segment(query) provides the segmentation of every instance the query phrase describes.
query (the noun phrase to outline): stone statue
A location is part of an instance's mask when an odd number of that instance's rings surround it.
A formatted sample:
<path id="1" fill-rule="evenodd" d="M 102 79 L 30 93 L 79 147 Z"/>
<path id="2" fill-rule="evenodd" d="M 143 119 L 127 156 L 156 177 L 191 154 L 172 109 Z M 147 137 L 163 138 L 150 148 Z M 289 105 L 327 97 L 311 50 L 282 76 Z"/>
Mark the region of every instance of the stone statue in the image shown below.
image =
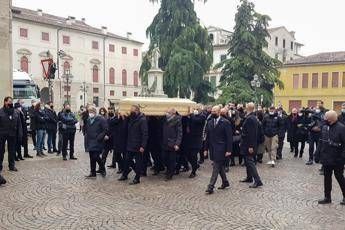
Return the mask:
<path id="1" fill-rule="evenodd" d="M 154 69 L 159 69 L 159 61 L 160 55 L 159 48 L 157 47 L 153 49 L 152 53 L 151 68 Z"/>

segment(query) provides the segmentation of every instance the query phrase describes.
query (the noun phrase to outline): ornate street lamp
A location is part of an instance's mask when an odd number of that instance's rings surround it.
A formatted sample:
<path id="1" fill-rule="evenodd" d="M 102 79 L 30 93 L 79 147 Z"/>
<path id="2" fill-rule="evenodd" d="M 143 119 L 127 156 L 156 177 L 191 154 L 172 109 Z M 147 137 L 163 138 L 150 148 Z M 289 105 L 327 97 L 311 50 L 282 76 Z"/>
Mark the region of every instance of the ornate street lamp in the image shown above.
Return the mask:
<path id="1" fill-rule="evenodd" d="M 87 86 L 85 80 L 80 87 L 80 91 L 83 92 L 83 104 L 84 108 L 86 104 L 86 100 L 85 96 L 86 98 L 86 93 L 88 92 L 89 86 Z"/>
<path id="2" fill-rule="evenodd" d="M 257 74 L 256 73 L 253 77 L 253 80 L 251 81 L 251 85 L 254 90 L 255 98 L 257 105 L 259 102 L 258 103 L 257 93 L 257 89 L 261 87 L 261 83 L 259 78 Z M 261 102 L 262 104 L 262 99 Z"/>

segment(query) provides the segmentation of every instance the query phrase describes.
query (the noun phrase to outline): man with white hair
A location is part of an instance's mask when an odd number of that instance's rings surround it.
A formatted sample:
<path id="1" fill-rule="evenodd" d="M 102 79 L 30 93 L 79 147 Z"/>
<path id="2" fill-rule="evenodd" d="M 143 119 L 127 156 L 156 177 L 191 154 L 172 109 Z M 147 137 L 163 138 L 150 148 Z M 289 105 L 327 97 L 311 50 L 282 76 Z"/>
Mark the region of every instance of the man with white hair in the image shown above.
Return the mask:
<path id="1" fill-rule="evenodd" d="M 327 204 L 332 202 L 331 196 L 332 184 L 332 177 L 333 171 L 337 180 L 342 191 L 343 199 L 340 203 L 341 205 L 345 205 L 345 180 L 344 175 L 345 153 L 345 126 L 338 121 L 337 113 L 334 111 L 328 111 L 325 116 L 326 125 L 323 126 L 319 145 L 315 154 L 315 162 L 320 162 L 324 169 L 324 199 L 318 201 L 319 204 Z"/>

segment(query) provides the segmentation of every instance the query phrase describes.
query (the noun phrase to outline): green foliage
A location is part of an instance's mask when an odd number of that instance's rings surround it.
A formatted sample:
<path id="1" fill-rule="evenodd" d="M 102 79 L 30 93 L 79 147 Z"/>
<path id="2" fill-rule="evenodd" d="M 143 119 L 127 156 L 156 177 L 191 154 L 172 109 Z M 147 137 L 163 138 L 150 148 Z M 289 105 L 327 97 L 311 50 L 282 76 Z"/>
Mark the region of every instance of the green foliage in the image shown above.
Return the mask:
<path id="1" fill-rule="evenodd" d="M 147 79 L 146 73 L 150 68 L 150 58 L 152 50 L 156 47 L 159 47 L 161 57 L 159 62 L 161 68 L 164 72 L 164 90 L 170 98 L 178 96 L 187 98 L 193 93 L 198 96 L 196 100 L 204 101 L 206 97 L 201 94 L 207 95 L 211 91 L 211 87 L 208 87 L 203 78 L 211 66 L 213 59 L 213 52 L 212 43 L 205 28 L 201 26 L 194 10 L 194 1 L 188 0 L 160 0 L 161 6 L 158 13 L 154 18 L 147 30 L 147 35 L 150 39 L 149 51 L 145 56 L 140 72 L 143 80 Z"/>
<path id="2" fill-rule="evenodd" d="M 241 4 L 238 8 L 235 18 L 236 24 L 229 43 L 230 47 L 228 51 L 229 58 L 218 64 L 215 68 L 222 68 L 221 87 L 223 94 L 219 100 L 241 102 L 258 101 L 258 95 L 263 95 L 265 103 L 270 104 L 273 98 L 272 91 L 275 85 L 283 89 L 283 84 L 279 77 L 280 74 L 278 69 L 281 65 L 280 61 L 272 58 L 262 49 L 268 46 L 266 39 L 269 35 L 267 28 L 270 20 L 269 16 L 257 13 L 254 8 L 254 4 L 246 0 L 241 0 Z M 258 75 L 261 83 L 261 87 L 255 95 L 255 89 L 250 84 L 255 74 Z"/>

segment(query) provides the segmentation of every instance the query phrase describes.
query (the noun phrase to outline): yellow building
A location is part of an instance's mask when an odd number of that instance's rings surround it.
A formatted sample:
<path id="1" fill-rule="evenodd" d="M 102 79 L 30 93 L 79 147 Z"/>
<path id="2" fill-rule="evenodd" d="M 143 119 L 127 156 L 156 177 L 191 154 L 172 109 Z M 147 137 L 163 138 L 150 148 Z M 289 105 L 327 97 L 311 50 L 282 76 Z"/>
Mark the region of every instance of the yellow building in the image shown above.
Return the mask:
<path id="1" fill-rule="evenodd" d="M 284 83 L 284 90 L 275 89 L 275 104 L 277 105 L 282 104 L 284 109 L 289 111 L 293 108 L 311 107 L 315 107 L 318 101 L 324 101 L 324 107 L 328 109 L 340 110 L 341 104 L 345 102 L 345 52 L 334 52 L 330 53 L 322 53 L 290 61 L 281 69 L 281 79 Z"/>

